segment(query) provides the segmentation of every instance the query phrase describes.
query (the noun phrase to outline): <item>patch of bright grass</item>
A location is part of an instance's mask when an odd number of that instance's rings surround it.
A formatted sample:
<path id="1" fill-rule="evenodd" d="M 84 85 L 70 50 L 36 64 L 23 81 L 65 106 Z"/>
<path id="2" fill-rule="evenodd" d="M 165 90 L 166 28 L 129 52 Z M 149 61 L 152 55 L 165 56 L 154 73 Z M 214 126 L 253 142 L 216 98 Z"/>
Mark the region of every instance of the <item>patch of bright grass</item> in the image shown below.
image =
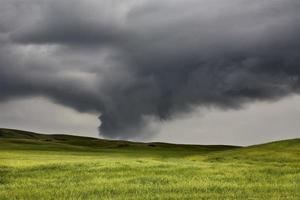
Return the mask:
<path id="1" fill-rule="evenodd" d="M 0 199 L 85 199 L 218 199 L 300 199 L 300 140 L 290 140 L 243 148 L 226 146 L 205 146 L 175 145 L 158 143 L 152 144 L 133 143 L 121 141 L 110 141 L 70 136 L 54 136 L 33 134 L 22 137 L 22 131 L 15 134 L 14 130 L 0 130 Z"/>

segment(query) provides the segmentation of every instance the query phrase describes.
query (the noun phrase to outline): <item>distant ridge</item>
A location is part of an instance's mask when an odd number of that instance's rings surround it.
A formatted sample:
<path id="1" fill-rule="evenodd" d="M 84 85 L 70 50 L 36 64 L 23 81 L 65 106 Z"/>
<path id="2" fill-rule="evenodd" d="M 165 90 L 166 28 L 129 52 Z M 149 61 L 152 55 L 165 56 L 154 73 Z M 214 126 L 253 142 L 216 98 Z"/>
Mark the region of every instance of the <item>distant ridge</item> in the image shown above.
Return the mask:
<path id="1" fill-rule="evenodd" d="M 0 145 L 2 142 L 2 147 L 8 144 L 15 146 L 17 148 L 24 148 L 30 144 L 31 146 L 40 147 L 44 144 L 45 147 L 49 147 L 49 149 L 62 148 L 70 149 L 87 148 L 90 150 L 92 149 L 115 148 L 128 148 L 133 147 L 146 148 L 150 148 L 155 149 L 152 147 L 161 148 L 166 148 L 179 150 L 182 148 L 186 149 L 187 148 L 198 149 L 205 152 L 205 151 L 209 152 L 229 150 L 240 149 L 260 149 L 265 148 L 269 149 L 276 148 L 291 148 L 294 146 L 300 147 L 300 139 L 291 139 L 287 140 L 275 141 L 268 143 L 244 147 L 225 145 L 196 145 L 178 144 L 162 143 L 158 142 L 148 143 L 136 142 L 117 140 L 110 140 L 79 136 L 72 135 L 56 134 L 43 134 L 27 131 L 12 129 L 0 128 Z"/>
<path id="2" fill-rule="evenodd" d="M 19 130 L 7 129 L 0 129 L 0 150 L 9 153 L 17 151 L 22 154 L 26 152 L 39 154 L 42 151 L 49 154 L 65 153 L 74 155 L 79 153 L 86 156 L 91 155 L 105 155 L 109 157 L 115 155 L 124 155 L 134 159 L 138 157 L 148 157 L 152 159 L 175 158 L 179 155 L 191 161 L 199 160 L 203 159 L 207 162 L 214 164 L 223 163 L 245 164 L 254 163 L 259 163 L 263 162 L 267 163 L 276 161 L 284 165 L 287 163 L 298 163 L 300 158 L 300 139 L 294 139 L 271 142 L 269 143 L 244 147 L 220 145 L 189 145 L 179 144 L 157 143 L 146 143 L 115 140 L 109 140 L 69 135 L 49 135 Z"/>
<path id="3" fill-rule="evenodd" d="M 12 129 L 0 128 L 0 143 L 5 143 L 14 144 L 14 145 L 18 144 L 18 148 L 22 148 L 31 145 L 40 146 L 40 148 L 43 143 L 46 146 L 51 146 L 48 148 L 53 149 L 54 145 L 58 148 L 66 148 L 64 147 L 73 148 L 80 148 L 84 147 L 90 149 L 117 148 L 126 148 L 133 147 L 146 148 L 150 148 L 154 149 L 154 147 L 159 148 L 179 149 L 184 148 L 198 149 L 202 151 L 205 150 L 210 151 L 216 151 L 232 149 L 239 148 L 238 146 L 222 145 L 198 145 L 180 144 L 176 144 L 157 142 L 145 143 L 139 142 L 135 142 L 119 140 L 109 140 L 89 137 L 77 136 L 73 135 L 55 134 L 44 134 L 27 131 Z"/>
<path id="4" fill-rule="evenodd" d="M 81 136 L 72 135 L 62 134 L 48 134 L 36 133 L 36 132 L 20 130 L 16 129 L 0 128 L 0 138 L 6 138 L 25 139 L 43 139 L 58 138 L 62 138 L 60 137 L 67 138 L 72 138 L 91 139 L 98 139 L 96 138 Z"/>

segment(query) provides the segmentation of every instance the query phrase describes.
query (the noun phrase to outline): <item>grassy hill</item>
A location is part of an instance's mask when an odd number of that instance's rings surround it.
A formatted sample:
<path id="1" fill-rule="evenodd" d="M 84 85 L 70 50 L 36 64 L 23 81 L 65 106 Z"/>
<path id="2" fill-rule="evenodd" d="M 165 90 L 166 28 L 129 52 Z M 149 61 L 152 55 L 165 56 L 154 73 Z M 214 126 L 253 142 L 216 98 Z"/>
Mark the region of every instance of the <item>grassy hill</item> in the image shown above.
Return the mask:
<path id="1" fill-rule="evenodd" d="M 114 141 L 66 135 L 46 135 L 17 130 L 5 129 L 0 129 L 0 199 L 149 199 L 300 199 L 300 139 L 281 141 L 247 147 L 208 145 L 181 145 L 162 143 L 139 143 L 123 141 Z"/>

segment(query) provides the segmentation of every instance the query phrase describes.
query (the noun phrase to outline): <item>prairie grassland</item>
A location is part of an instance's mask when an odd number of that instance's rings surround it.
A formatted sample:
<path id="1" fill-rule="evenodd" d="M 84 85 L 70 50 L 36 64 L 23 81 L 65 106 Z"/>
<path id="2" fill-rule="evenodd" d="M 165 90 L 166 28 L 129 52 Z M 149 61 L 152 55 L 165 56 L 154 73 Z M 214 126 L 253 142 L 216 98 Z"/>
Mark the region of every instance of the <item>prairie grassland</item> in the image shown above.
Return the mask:
<path id="1" fill-rule="evenodd" d="M 213 146 L 174 145 L 159 143 L 148 144 L 119 141 L 110 141 L 62 135 L 51 136 L 4 129 L 0 129 L 0 198 L 9 200 L 16 199 L 106 199 L 300 199 L 300 139 L 295 139 L 248 147 Z"/>

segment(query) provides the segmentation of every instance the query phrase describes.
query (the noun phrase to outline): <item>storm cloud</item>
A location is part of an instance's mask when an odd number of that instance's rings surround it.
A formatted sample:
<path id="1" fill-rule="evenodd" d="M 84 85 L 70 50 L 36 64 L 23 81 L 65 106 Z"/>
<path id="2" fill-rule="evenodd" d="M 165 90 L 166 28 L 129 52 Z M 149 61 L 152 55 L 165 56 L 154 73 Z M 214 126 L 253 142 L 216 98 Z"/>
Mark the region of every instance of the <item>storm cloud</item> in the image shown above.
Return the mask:
<path id="1" fill-rule="evenodd" d="M 222 109 L 240 109 L 244 104 L 259 101 L 272 101 L 300 92 L 300 16 L 299 12 L 300 4 L 299 0 L 228 0 L 224 1 L 214 0 L 159 0 L 126 1 L 112 0 L 76 0 L 72 1 L 52 0 L 0 0 L 0 101 L 7 101 L 28 96 L 44 96 L 59 104 L 73 108 L 81 112 L 99 113 L 101 122 L 100 133 L 104 137 L 125 139 L 140 136 L 151 137 L 155 132 L 149 124 L 153 121 L 169 120 L 181 113 L 189 112 L 196 107 L 214 107 Z"/>

